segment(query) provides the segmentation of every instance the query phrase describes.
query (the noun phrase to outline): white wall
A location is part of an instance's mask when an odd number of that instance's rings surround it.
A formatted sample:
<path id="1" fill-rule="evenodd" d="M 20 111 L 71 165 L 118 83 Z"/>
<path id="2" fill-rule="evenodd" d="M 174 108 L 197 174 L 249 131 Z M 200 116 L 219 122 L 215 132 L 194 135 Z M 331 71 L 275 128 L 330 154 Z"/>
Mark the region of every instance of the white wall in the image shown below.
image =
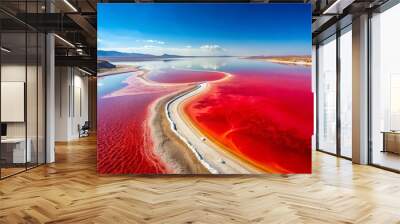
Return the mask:
<path id="1" fill-rule="evenodd" d="M 12 81 L 25 82 L 26 69 L 25 64 L 21 65 L 22 64 L 3 64 L 1 67 L 1 81 Z M 8 122 L 7 125 L 7 136 L 10 137 L 25 137 L 25 122 Z M 6 110 L 6 108 L 1 108 L 2 110 Z M 29 71 L 32 68 L 28 68 Z M 28 93 L 28 95 L 32 95 L 30 94 Z M 36 97 L 36 92 L 35 95 Z"/>
<path id="2" fill-rule="evenodd" d="M 26 113 L 27 117 L 27 121 L 17 122 L 6 122 L 7 126 L 7 138 L 24 138 L 25 134 L 29 140 L 31 150 L 32 160 L 34 163 L 38 157 L 40 163 L 44 163 L 44 154 L 45 142 L 44 138 L 45 132 L 44 128 L 45 124 L 44 115 L 44 79 L 44 75 L 40 66 L 32 65 L 25 66 L 25 64 L 11 63 L 4 63 L 1 67 L 1 82 L 24 82 L 26 85 L 26 108 L 24 104 L 21 113 Z M 13 110 L 10 108 L 1 107 L 1 111 Z M 13 113 L 17 113 L 14 111 L 7 111 Z M 2 94 L 2 98 L 7 97 Z M 36 156 L 38 152 L 40 156 Z"/>
<path id="3" fill-rule="evenodd" d="M 71 82 L 70 79 L 70 69 L 67 67 L 56 67 L 55 70 L 55 141 L 67 141 L 69 137 L 68 138 L 69 128 L 69 103 L 69 87 Z"/>
<path id="4" fill-rule="evenodd" d="M 55 100 L 55 141 L 67 141 L 79 138 L 78 125 L 83 125 L 88 119 L 88 78 L 81 72 L 78 69 L 70 67 L 56 67 Z"/>

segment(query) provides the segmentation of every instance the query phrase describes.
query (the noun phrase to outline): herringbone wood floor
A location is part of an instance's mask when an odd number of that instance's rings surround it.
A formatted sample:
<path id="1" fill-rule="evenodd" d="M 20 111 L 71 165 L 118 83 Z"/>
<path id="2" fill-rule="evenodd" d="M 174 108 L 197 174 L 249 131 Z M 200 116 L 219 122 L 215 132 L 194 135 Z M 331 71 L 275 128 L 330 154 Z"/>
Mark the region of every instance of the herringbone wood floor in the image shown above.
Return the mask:
<path id="1" fill-rule="evenodd" d="M 314 153 L 313 175 L 300 175 L 232 176 L 214 177 L 208 176 L 198 177 L 194 176 L 184 177 L 169 176 L 165 177 L 123 176 L 97 176 L 96 171 L 96 151 L 95 138 L 91 137 L 68 144 L 57 144 L 57 163 L 40 167 L 10 178 L 0 181 L 0 223 L 172 223 L 381 223 L 400 223 L 400 175 L 371 167 L 354 165 L 349 161 L 321 153 Z"/>

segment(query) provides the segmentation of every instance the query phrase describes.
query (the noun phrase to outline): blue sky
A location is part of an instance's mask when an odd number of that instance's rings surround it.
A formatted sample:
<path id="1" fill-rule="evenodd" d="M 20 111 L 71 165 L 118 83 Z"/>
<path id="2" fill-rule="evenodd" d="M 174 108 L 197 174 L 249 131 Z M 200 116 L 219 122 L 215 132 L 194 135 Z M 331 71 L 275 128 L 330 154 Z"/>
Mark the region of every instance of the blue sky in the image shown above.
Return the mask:
<path id="1" fill-rule="evenodd" d="M 217 55 L 248 56 L 257 55 L 311 55 L 311 10 L 309 4 L 189 4 L 156 4 L 148 3 L 144 4 L 104 3 L 98 3 L 98 49 L 105 50 L 115 50 L 123 52 L 148 53 L 157 55 L 165 54 L 172 54 L 200 56 Z"/>

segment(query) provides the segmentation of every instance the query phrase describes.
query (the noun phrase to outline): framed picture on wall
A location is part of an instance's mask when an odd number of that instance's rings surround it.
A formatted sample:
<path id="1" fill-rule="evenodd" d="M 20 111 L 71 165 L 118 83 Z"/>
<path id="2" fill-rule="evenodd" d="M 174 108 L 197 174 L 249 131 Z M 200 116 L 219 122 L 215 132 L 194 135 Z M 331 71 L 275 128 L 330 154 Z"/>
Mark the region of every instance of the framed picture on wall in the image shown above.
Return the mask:
<path id="1" fill-rule="evenodd" d="M 313 96 L 311 89 L 311 9 L 309 4 L 106 4 L 98 4 L 98 58 L 100 71 L 98 75 L 98 172 L 102 174 L 252 174 L 275 173 L 311 173 L 311 138 L 313 131 Z"/>

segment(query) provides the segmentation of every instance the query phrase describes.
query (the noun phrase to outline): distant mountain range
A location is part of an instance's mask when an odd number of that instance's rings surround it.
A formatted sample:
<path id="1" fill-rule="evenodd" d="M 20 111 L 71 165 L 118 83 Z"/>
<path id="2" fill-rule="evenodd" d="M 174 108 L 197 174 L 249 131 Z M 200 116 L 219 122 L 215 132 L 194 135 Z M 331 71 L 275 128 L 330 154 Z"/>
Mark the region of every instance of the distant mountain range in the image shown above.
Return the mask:
<path id="1" fill-rule="evenodd" d="M 116 51 L 110 51 L 98 50 L 97 52 L 97 56 L 100 57 L 117 57 L 140 58 L 177 58 L 186 57 L 184 56 L 174 55 L 166 54 L 160 55 L 160 56 L 148 54 L 134 53 L 128 53 Z"/>
<path id="2" fill-rule="evenodd" d="M 100 69 L 107 69 L 116 68 L 116 65 L 113 64 L 107 61 L 103 60 L 98 60 L 97 63 L 97 68 Z"/>
<path id="3" fill-rule="evenodd" d="M 116 51 L 112 51 L 98 50 L 97 52 L 97 56 L 101 58 L 105 58 L 109 60 L 117 59 L 116 60 L 123 58 L 123 59 L 136 60 L 153 60 L 164 59 L 185 58 L 207 57 L 233 57 L 231 56 L 185 56 L 168 54 L 158 55 L 147 54 L 135 53 L 128 53 Z"/>

